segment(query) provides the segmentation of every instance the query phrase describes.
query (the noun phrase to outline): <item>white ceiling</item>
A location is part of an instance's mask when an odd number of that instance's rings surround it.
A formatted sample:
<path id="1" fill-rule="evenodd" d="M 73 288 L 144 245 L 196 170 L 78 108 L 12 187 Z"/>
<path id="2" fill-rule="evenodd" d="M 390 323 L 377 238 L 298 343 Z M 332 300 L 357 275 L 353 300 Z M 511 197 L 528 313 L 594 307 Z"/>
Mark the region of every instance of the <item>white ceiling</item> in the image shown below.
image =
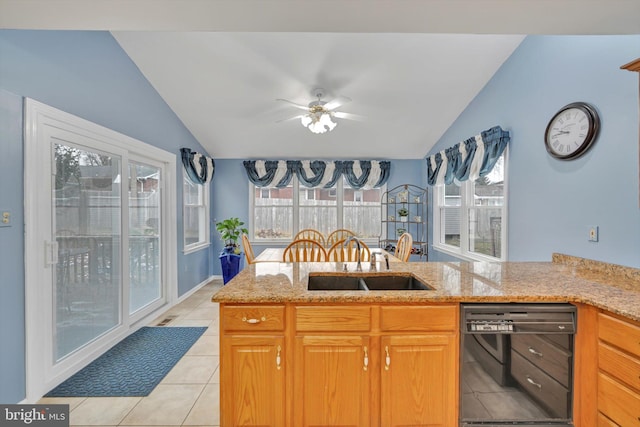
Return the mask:
<path id="1" fill-rule="evenodd" d="M 422 158 L 521 42 L 525 34 L 640 34 L 640 0 L 231 0 L 0 0 L 0 28 L 85 29 L 109 30 L 136 65 L 201 144 L 214 158 Z M 304 105 L 313 100 L 311 93 L 315 87 L 324 87 L 329 97 L 343 95 L 353 100 L 338 110 L 365 116 L 363 121 L 340 120 L 334 131 L 320 135 L 312 134 L 296 120 L 276 123 L 301 111 L 275 100 L 281 97 Z"/>

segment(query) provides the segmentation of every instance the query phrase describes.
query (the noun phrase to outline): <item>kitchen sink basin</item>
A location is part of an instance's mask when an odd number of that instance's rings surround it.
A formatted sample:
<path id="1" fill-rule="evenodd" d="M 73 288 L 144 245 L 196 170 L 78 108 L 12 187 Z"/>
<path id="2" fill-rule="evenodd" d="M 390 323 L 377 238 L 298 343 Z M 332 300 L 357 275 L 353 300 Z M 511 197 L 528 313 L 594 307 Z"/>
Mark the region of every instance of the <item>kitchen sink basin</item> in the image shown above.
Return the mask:
<path id="1" fill-rule="evenodd" d="M 367 290 L 361 277 L 355 276 L 342 276 L 334 275 L 330 276 L 320 275 L 309 276 L 308 286 L 308 290 Z"/>
<path id="2" fill-rule="evenodd" d="M 371 275 L 367 276 L 355 275 L 309 275 L 308 290 L 333 290 L 356 291 L 354 290 L 367 291 L 400 290 L 433 290 L 433 288 L 413 276 L 407 275 L 394 275 L 387 274 L 383 275 Z"/>
<path id="3" fill-rule="evenodd" d="M 381 275 L 379 276 L 370 276 L 365 278 L 365 282 L 368 289 L 372 291 L 385 290 L 433 290 L 433 288 L 413 276 L 393 275 Z"/>

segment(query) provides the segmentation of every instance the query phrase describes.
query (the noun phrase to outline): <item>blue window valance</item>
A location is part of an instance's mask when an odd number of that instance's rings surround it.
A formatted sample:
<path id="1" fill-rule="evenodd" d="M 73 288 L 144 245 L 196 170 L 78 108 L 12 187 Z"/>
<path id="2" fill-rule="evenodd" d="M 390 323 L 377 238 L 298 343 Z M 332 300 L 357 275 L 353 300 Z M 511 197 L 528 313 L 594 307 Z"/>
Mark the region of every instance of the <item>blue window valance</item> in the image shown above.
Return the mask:
<path id="1" fill-rule="evenodd" d="M 497 126 L 482 132 L 481 134 L 461 142 L 451 147 L 434 154 L 426 158 L 427 164 L 427 184 L 432 185 L 447 185 L 452 183 L 454 179 L 458 181 L 473 180 L 486 175 L 491 171 L 510 140 L 509 132 L 503 130 Z"/>
<path id="2" fill-rule="evenodd" d="M 334 186 L 340 177 L 344 176 L 350 186 L 357 189 L 364 188 L 377 188 L 385 184 L 389 178 L 390 162 L 386 161 L 363 160 L 357 161 L 283 160 L 248 160 L 243 162 L 249 181 L 259 187 L 275 187 L 279 188 L 286 187 L 291 181 L 292 177 L 296 175 L 300 182 L 308 188 L 330 188 Z"/>
<path id="3" fill-rule="evenodd" d="M 214 159 L 193 151 L 188 148 L 180 148 L 181 153 L 182 163 L 188 176 L 192 182 L 199 184 L 203 184 L 211 181 L 215 171 L 215 163 Z"/>

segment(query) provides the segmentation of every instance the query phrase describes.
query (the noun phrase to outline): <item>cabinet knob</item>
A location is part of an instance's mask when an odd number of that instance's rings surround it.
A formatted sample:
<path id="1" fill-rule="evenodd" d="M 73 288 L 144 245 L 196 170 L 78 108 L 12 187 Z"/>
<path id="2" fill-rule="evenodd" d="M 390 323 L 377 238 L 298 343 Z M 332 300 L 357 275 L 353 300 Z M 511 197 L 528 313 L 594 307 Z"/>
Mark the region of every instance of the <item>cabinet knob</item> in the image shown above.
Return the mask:
<path id="1" fill-rule="evenodd" d="M 385 346 L 385 355 L 386 353 L 385 360 L 385 370 L 389 370 L 390 368 L 390 364 L 391 360 L 388 346 Z"/>
<path id="2" fill-rule="evenodd" d="M 276 362 L 276 366 L 279 371 L 281 368 L 281 346 L 278 345 L 277 347 Z"/>
<path id="3" fill-rule="evenodd" d="M 369 359 L 368 356 L 368 350 L 367 346 L 364 346 L 364 351 L 363 370 L 366 371 L 368 370 Z"/>

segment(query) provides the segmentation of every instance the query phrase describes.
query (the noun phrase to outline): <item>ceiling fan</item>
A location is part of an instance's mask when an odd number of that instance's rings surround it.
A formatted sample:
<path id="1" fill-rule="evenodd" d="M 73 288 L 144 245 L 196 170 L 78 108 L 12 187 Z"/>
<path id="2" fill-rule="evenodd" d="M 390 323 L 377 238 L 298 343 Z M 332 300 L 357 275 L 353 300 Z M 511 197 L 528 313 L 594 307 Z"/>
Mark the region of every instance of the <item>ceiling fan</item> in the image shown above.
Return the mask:
<path id="1" fill-rule="evenodd" d="M 286 102 L 306 112 L 277 122 L 282 122 L 296 119 L 300 119 L 303 126 L 307 127 L 312 132 L 318 134 L 333 130 L 337 124 L 333 119 L 337 118 L 341 119 L 362 120 L 362 117 L 354 114 L 335 111 L 339 107 L 351 101 L 349 97 L 341 96 L 337 97 L 329 101 L 325 101 L 322 99 L 325 95 L 325 89 L 317 88 L 312 91 L 313 96 L 317 99 L 305 106 L 285 99 L 275 99 L 278 101 Z"/>

